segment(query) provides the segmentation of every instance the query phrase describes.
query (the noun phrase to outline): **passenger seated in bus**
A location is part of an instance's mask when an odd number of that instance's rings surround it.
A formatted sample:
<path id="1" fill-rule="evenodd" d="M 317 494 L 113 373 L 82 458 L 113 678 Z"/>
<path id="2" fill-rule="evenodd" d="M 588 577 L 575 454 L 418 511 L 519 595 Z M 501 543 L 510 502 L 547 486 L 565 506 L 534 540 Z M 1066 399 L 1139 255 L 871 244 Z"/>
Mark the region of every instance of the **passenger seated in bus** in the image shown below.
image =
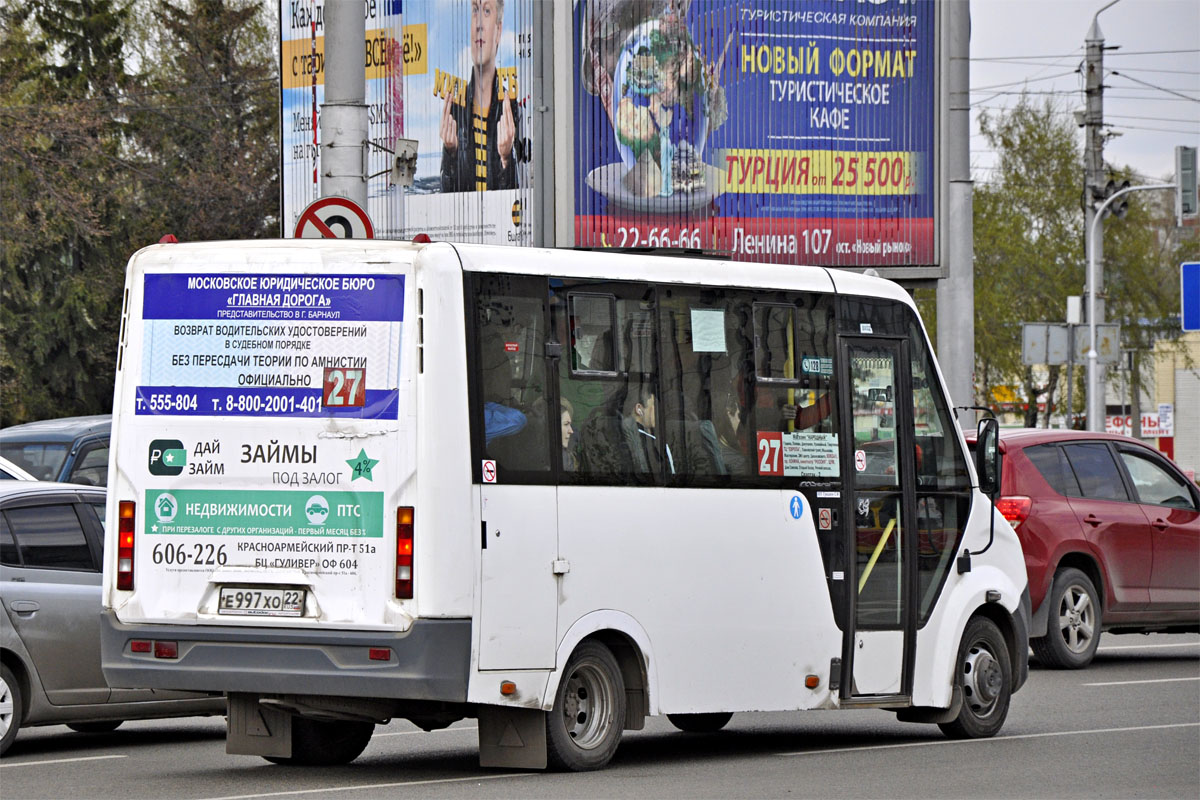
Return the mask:
<path id="1" fill-rule="evenodd" d="M 527 418 L 520 410 L 506 406 L 494 401 L 487 401 L 484 405 L 485 446 L 490 444 L 494 439 L 513 435 L 521 431 L 527 423 Z"/>
<path id="2" fill-rule="evenodd" d="M 629 415 L 622 419 L 622 431 L 632 456 L 635 471 L 644 474 L 657 474 L 661 471 L 662 459 L 666 459 L 669 472 L 673 474 L 675 470 L 670 448 L 664 441 L 663 454 L 659 453 L 656 434 L 656 397 L 652 386 L 643 384 L 637 392 L 635 402 Z"/>
<path id="3" fill-rule="evenodd" d="M 574 445 L 574 435 L 573 418 L 574 412 L 571 402 L 565 398 L 561 398 L 561 431 L 562 467 L 563 471 L 570 472 L 576 471 L 578 467 L 578 458 Z"/>

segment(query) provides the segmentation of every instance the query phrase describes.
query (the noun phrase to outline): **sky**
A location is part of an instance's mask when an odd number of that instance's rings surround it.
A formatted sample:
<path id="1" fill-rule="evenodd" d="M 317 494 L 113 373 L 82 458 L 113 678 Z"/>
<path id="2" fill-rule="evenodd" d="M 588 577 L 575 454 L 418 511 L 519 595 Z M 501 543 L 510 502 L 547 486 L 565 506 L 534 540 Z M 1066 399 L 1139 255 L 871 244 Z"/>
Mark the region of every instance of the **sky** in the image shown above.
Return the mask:
<path id="1" fill-rule="evenodd" d="M 1098 22 L 1106 47 L 1119 47 L 1105 52 L 1104 120 L 1117 135 L 1106 142 L 1104 156 L 1109 165 L 1130 166 L 1149 181 L 1173 177 L 1175 145 L 1200 146 L 1200 0 L 1121 0 L 1099 14 Z M 1084 59 L 1084 43 L 1094 15 L 1110 0 L 970 0 L 972 22 L 970 77 L 972 112 L 971 159 L 977 181 L 986 181 L 995 157 L 978 131 L 979 110 L 996 111 L 1014 106 L 1023 87 L 1036 99 L 1056 97 L 1068 113 L 1084 108 L 1083 79 L 1076 71 Z"/>

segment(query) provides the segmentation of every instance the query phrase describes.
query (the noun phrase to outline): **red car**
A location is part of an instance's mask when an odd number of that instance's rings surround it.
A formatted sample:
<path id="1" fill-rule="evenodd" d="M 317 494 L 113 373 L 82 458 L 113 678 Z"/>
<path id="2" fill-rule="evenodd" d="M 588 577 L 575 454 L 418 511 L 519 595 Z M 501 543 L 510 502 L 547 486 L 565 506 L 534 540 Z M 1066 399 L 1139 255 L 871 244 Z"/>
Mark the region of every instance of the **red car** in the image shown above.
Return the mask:
<path id="1" fill-rule="evenodd" d="M 1112 434 L 1062 430 L 1022 429 L 1001 431 L 1002 481 L 997 507 L 1015 529 L 1023 545 L 1034 614 L 1030 630 L 1031 648 L 1040 662 L 1049 667 L 1082 668 L 1093 659 L 1101 632 L 1200 632 L 1200 492 L 1166 456 L 1134 439 Z"/>

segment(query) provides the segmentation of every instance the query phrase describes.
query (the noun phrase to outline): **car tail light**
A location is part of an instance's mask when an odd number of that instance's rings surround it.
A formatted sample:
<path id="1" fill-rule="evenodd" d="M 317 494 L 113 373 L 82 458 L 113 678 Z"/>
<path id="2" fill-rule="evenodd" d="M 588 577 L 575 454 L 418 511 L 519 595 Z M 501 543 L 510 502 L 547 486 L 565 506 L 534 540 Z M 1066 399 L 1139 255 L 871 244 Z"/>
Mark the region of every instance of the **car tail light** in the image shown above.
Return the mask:
<path id="1" fill-rule="evenodd" d="M 153 646 L 154 648 L 153 653 L 155 658 L 166 659 L 178 659 L 178 649 L 177 642 L 173 641 L 167 641 L 155 640 Z"/>
<path id="2" fill-rule="evenodd" d="M 117 562 L 117 590 L 133 591 L 135 503 L 131 501 L 120 501 L 119 506 Z"/>
<path id="3" fill-rule="evenodd" d="M 395 584 L 395 596 L 399 599 L 413 599 L 413 547 L 414 509 L 410 507 L 399 507 L 397 511 L 396 579 Z"/>
<path id="4" fill-rule="evenodd" d="M 1025 496 L 1011 496 L 1009 497 L 1001 497 L 996 503 L 996 508 L 1015 529 L 1028 518 L 1032 505 L 1032 498 Z"/>

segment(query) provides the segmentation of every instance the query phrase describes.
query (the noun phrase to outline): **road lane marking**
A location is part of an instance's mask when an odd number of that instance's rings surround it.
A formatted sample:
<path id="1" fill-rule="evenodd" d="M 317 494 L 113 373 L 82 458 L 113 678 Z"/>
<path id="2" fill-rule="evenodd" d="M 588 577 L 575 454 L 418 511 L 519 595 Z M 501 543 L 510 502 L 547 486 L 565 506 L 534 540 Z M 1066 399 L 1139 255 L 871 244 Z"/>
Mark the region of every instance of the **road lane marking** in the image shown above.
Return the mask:
<path id="1" fill-rule="evenodd" d="M 1121 650 L 1135 650 L 1162 648 L 1193 647 L 1200 646 L 1200 641 L 1194 642 L 1155 644 L 1102 646 L 1098 648 L 1098 652 Z"/>
<path id="2" fill-rule="evenodd" d="M 380 733 L 375 733 L 372 739 L 391 736 L 421 734 L 436 733 L 463 732 L 478 731 L 477 725 L 468 727 L 453 727 L 428 731 L 421 730 Z"/>
<path id="3" fill-rule="evenodd" d="M 250 800 L 254 798 L 280 797 L 351 791 L 367 791 L 390 788 L 504 779 L 539 775 L 540 773 L 527 772 L 529 773 L 512 773 L 497 775 L 478 775 L 466 777 L 435 779 L 356 785 L 325 787 L 305 789 L 203 798 L 201 800 Z"/>
<path id="4" fill-rule="evenodd" d="M 1192 723 L 1171 724 L 1053 732 L 1030 734 L 1020 734 L 987 738 L 963 740 L 938 740 L 856 747 L 778 753 L 782 756 L 802 756 L 903 748 L 945 745 L 975 744 L 989 742 L 1000 742 L 1014 740 L 1105 733 L 1131 732 L 1189 727 L 1200 727 L 1200 722 Z"/>
<path id="5" fill-rule="evenodd" d="M 1081 685 L 1094 687 L 1099 686 L 1114 686 L 1138 684 L 1146 684 L 1172 682 L 1191 681 L 1200 681 L 1200 676 L 1196 677 L 1191 677 L 1135 680 L 1106 682 L 1086 683 Z"/>
<path id="6" fill-rule="evenodd" d="M 127 757 L 126 755 L 116 754 L 114 755 L 109 755 L 69 758 L 21 762 L 16 763 L 0 762 L 0 769 L 28 766 L 33 766 L 76 762 L 123 758 Z"/>

